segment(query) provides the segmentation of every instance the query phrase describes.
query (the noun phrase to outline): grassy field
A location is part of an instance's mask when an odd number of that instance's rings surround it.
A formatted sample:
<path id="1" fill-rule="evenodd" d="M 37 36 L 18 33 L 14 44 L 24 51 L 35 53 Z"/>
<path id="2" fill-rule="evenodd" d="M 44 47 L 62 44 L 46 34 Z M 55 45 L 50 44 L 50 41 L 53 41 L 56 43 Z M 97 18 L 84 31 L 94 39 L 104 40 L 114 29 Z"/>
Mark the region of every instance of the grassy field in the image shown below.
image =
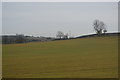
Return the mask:
<path id="1" fill-rule="evenodd" d="M 38 42 L 19 44 L 9 44 L 3 45 L 3 77 L 10 78 L 12 77 L 17 78 L 63 78 L 117 78 L 118 76 L 118 46 L 117 37 L 115 36 L 109 37 L 111 36 L 107 37 L 100 37 L 84 38 L 80 39 L 64 40 L 57 41 L 43 42 Z"/>

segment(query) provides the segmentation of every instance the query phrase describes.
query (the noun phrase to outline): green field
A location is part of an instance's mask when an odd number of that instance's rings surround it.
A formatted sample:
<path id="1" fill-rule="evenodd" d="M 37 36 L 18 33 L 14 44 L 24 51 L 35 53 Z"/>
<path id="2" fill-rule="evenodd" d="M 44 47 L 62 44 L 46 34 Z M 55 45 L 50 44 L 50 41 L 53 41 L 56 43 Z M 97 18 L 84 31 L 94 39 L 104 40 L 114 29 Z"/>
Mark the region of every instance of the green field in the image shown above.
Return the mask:
<path id="1" fill-rule="evenodd" d="M 2 76 L 8 78 L 117 78 L 118 76 L 118 40 L 117 36 L 109 36 L 107 37 L 99 37 L 83 38 L 79 39 L 63 40 L 56 41 L 42 42 L 37 42 L 18 44 L 6 44 L 2 46 L 3 48 L 3 72 Z"/>

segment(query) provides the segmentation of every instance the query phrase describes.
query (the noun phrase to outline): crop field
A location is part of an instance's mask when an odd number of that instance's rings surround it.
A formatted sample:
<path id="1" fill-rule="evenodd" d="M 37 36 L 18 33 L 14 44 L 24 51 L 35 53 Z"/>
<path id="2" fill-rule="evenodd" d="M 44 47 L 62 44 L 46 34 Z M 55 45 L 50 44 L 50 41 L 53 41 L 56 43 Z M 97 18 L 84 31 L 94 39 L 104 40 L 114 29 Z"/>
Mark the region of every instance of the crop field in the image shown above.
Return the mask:
<path id="1" fill-rule="evenodd" d="M 18 44 L 4 44 L 2 47 L 3 52 L 2 56 L 3 64 L 3 71 L 2 76 L 6 78 L 117 78 L 118 76 L 118 37 L 116 36 L 108 36 L 104 37 L 99 37 L 83 38 L 67 40 L 63 40 L 44 42 L 37 42 Z"/>

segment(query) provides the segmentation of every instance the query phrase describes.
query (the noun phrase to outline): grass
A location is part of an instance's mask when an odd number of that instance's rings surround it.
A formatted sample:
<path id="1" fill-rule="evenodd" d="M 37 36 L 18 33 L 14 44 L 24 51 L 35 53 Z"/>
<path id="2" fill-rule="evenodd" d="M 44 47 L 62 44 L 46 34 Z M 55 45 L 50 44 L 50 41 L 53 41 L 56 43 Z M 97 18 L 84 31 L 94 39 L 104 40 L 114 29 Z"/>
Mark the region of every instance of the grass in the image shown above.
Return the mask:
<path id="1" fill-rule="evenodd" d="M 42 42 L 38 42 L 19 44 L 11 44 L 3 45 L 3 72 L 2 76 L 8 78 L 117 78 L 118 76 L 118 45 L 117 37 L 115 36 L 108 37 L 100 37 L 84 38 L 80 39 L 64 40 L 58 41 Z"/>

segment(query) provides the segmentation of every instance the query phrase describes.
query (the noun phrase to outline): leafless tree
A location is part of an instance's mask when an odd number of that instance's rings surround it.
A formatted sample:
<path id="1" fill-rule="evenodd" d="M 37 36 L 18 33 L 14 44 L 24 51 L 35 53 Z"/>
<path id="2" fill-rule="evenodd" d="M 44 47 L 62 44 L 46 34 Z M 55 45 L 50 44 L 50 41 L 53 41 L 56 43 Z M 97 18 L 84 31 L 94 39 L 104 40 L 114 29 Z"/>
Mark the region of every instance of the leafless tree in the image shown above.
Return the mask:
<path id="1" fill-rule="evenodd" d="M 58 31 L 56 37 L 60 38 L 60 39 L 64 37 L 64 33 L 62 31 Z"/>
<path id="2" fill-rule="evenodd" d="M 106 24 L 104 22 L 97 20 L 95 20 L 93 24 L 94 28 L 94 29 L 98 35 L 102 34 L 103 32 L 106 33 L 107 31 L 105 27 L 106 27 Z"/>

